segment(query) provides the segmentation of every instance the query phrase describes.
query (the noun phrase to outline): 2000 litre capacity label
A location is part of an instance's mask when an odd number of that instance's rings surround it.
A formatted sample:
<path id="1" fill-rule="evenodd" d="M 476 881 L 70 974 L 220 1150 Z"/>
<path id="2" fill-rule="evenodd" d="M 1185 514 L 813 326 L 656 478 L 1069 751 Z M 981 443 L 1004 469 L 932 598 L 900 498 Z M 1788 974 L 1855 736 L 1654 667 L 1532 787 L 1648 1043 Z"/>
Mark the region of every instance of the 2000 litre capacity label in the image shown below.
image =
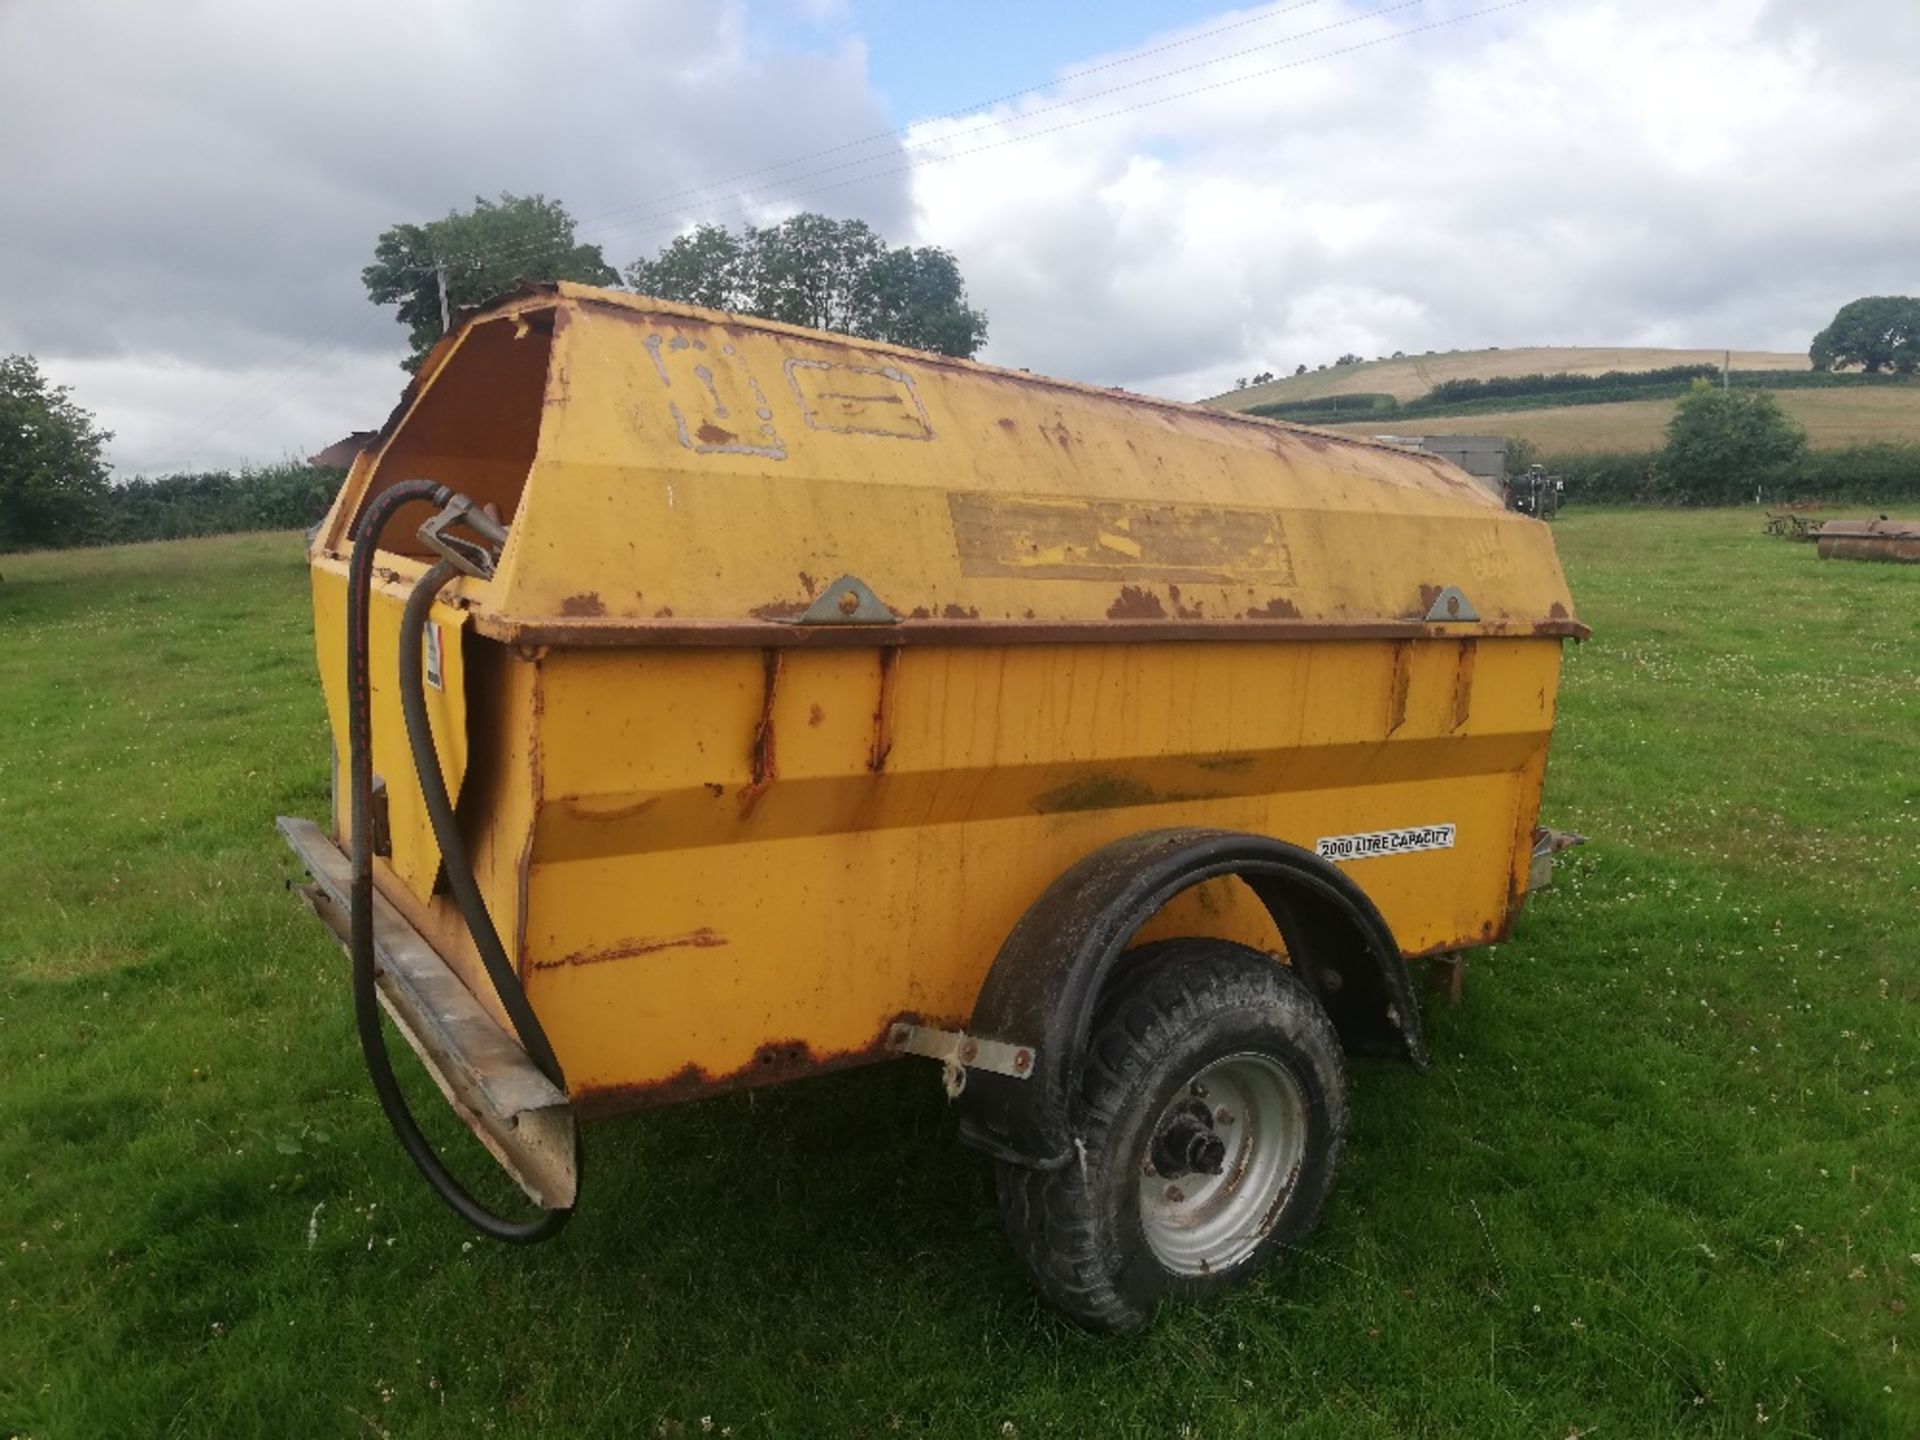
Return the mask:
<path id="1" fill-rule="evenodd" d="M 1321 858 L 1335 862 L 1453 848 L 1456 826 L 1449 823 L 1349 835 L 1322 837 L 1317 841 L 1316 850 Z"/>

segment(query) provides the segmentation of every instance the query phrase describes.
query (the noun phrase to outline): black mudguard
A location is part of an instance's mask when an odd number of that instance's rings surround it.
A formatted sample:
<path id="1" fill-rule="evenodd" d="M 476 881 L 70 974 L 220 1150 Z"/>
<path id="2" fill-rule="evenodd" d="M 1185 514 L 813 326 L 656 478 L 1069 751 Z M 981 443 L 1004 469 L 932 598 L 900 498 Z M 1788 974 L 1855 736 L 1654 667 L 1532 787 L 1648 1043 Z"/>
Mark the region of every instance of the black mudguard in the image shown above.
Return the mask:
<path id="1" fill-rule="evenodd" d="M 1030 1079 L 972 1070 L 959 1102 L 962 1140 L 997 1157 L 1041 1169 L 1057 1169 L 1073 1158 L 1073 1100 L 1098 996 L 1116 962 L 1140 927 L 1173 896 L 1208 879 L 1232 874 L 1250 886 L 1272 915 L 1296 971 L 1321 1001 L 1350 1054 L 1402 1059 L 1424 1069 L 1427 1059 L 1418 1006 L 1407 967 L 1387 924 L 1364 892 L 1333 865 L 1308 851 L 1272 838 L 1194 827 L 1143 832 L 1097 849 L 1058 877 L 1017 923 L 1000 950 L 976 1001 L 969 1032 L 1034 1048 L 1037 1062 Z"/>

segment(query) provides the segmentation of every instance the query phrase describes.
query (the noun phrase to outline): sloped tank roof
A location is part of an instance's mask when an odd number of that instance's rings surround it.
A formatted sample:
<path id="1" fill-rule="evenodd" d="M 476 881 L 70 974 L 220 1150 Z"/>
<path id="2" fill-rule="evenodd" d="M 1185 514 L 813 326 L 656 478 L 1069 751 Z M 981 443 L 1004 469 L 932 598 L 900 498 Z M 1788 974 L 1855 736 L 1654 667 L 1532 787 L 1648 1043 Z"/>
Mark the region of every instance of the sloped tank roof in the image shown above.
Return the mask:
<path id="1" fill-rule="evenodd" d="M 533 643 L 766 643 L 1271 634 L 1421 634 L 1458 589 L 1468 605 L 1441 633 L 1581 634 L 1547 526 L 1510 512 L 1461 471 L 1438 458 L 1353 438 L 589 287 L 537 286 L 472 315 L 437 348 L 349 486 L 361 494 L 413 473 L 444 479 L 498 506 L 512 528 L 497 577 L 463 584 L 481 634 Z"/>

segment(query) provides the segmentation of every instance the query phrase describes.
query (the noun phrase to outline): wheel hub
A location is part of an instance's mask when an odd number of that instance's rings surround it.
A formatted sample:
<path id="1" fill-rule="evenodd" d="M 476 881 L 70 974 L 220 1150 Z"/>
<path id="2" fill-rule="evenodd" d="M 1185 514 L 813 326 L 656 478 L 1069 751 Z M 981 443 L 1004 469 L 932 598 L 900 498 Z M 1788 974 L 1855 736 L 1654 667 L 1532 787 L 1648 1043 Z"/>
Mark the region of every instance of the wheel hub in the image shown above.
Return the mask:
<path id="1" fill-rule="evenodd" d="M 1303 1089 L 1289 1068 L 1266 1054 L 1244 1053 L 1221 1058 L 1197 1074 L 1160 1116 L 1152 1131 L 1139 1181 L 1139 1203 L 1145 1237 L 1156 1258 L 1173 1273 L 1198 1276 L 1220 1272 L 1248 1258 L 1270 1233 L 1295 1186 L 1307 1149 L 1309 1110 Z"/>
<path id="2" fill-rule="evenodd" d="M 1152 1150 L 1152 1162 L 1157 1174 L 1168 1179 L 1176 1179 L 1188 1174 L 1217 1175 L 1221 1173 L 1227 1151 L 1226 1143 L 1215 1131 L 1214 1112 L 1204 1100 L 1194 1098 L 1170 1108 L 1155 1138 Z"/>

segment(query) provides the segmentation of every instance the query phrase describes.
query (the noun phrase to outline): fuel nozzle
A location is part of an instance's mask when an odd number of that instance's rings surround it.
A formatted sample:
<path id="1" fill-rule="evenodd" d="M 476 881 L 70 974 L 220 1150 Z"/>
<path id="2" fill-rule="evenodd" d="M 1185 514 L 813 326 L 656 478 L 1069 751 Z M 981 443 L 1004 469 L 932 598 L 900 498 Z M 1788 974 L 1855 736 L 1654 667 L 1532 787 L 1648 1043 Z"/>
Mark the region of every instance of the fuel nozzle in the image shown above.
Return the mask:
<path id="1" fill-rule="evenodd" d="M 418 534 L 423 544 L 464 574 L 481 579 L 490 579 L 494 572 L 498 551 L 506 541 L 507 531 L 493 506 L 478 507 L 467 495 L 455 493 L 448 498 L 440 510 L 420 527 Z M 479 542 L 447 533 L 453 525 L 460 525 L 479 538 Z"/>

